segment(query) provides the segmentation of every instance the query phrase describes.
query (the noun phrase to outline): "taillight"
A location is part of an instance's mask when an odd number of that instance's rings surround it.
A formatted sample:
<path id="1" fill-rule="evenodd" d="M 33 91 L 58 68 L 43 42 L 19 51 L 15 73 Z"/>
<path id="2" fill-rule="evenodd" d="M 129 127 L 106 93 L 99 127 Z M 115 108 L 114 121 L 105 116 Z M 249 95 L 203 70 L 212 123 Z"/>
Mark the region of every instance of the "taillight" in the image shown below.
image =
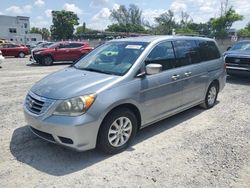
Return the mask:
<path id="1" fill-rule="evenodd" d="M 0 51 L 0 55 L 2 55 L 1 49 Z"/>

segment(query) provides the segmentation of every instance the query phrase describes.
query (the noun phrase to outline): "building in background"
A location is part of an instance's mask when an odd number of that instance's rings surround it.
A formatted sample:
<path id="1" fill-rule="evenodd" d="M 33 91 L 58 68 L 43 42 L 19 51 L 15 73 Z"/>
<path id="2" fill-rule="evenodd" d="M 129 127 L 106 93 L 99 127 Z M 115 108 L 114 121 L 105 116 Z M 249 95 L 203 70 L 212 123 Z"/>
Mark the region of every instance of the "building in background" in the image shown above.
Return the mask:
<path id="1" fill-rule="evenodd" d="M 38 42 L 37 41 L 42 41 L 42 36 L 39 34 L 28 33 L 30 32 L 30 24 L 29 17 L 21 16 L 15 16 L 17 17 L 12 16 L 0 15 L 0 39 L 3 39 L 15 42 L 16 43 L 27 44 L 31 45 Z"/>

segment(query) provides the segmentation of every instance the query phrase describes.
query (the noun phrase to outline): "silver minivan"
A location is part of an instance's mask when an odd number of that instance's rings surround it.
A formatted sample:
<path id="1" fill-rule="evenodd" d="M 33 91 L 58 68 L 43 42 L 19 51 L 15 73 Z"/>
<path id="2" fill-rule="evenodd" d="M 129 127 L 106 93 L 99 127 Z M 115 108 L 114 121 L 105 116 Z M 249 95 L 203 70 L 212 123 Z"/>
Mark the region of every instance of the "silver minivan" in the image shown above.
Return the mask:
<path id="1" fill-rule="evenodd" d="M 24 112 L 26 120 L 32 131 L 38 136 L 48 141 L 55 143 L 80 151 L 88 150 L 97 147 L 105 152 L 115 154 L 127 148 L 134 138 L 138 130 L 156 122 L 197 105 L 201 105 L 206 108 L 210 108 L 215 105 L 218 93 L 222 90 L 225 84 L 226 76 L 224 61 L 214 40 L 206 38 L 196 37 L 166 36 L 146 36 L 142 37 L 120 39 L 110 41 L 100 46 L 71 66 L 47 76 L 33 86 L 27 94 L 24 104 Z"/>

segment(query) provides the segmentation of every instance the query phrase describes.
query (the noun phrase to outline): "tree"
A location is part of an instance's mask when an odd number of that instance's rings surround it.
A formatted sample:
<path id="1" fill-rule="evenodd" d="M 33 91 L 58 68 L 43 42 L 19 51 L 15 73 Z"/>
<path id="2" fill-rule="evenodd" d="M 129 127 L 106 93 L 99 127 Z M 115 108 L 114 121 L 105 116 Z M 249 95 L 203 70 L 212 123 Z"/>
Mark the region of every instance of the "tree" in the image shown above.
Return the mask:
<path id="1" fill-rule="evenodd" d="M 239 30 L 238 33 L 239 36 L 250 36 L 250 22 L 249 22 L 244 29 Z"/>
<path id="2" fill-rule="evenodd" d="M 48 39 L 50 36 L 50 31 L 46 28 L 42 28 L 41 31 L 42 39 L 44 40 L 48 40 Z"/>
<path id="3" fill-rule="evenodd" d="M 87 26 L 82 25 L 84 26 L 78 26 L 76 29 L 76 33 L 75 34 L 79 36 L 80 35 L 84 34 L 85 33 L 92 33 L 94 30 L 87 28 L 85 27 Z"/>
<path id="4" fill-rule="evenodd" d="M 176 24 L 177 25 L 175 21 L 174 14 L 171 10 L 168 10 L 168 11 L 162 14 L 158 17 L 155 18 L 155 23 L 156 21 L 157 25 L 154 29 L 155 34 L 172 34 L 172 30 L 176 28 Z"/>
<path id="5" fill-rule="evenodd" d="M 42 34 L 41 33 L 41 29 L 37 27 L 32 27 L 30 31 L 30 33 Z"/>
<path id="6" fill-rule="evenodd" d="M 50 33 L 48 29 L 47 28 L 43 28 L 41 29 L 37 27 L 32 27 L 30 31 L 30 33 L 42 34 L 40 35 L 42 35 L 42 39 L 44 40 L 48 40 L 48 39 L 50 35 Z"/>
<path id="7" fill-rule="evenodd" d="M 243 19 L 243 16 L 235 12 L 232 7 L 228 9 L 230 10 L 225 12 L 225 14 L 217 18 L 211 18 L 209 22 L 209 24 L 211 24 L 213 34 L 215 37 L 222 38 L 227 37 L 228 35 L 227 31 L 229 30 L 234 22 L 239 21 Z"/>
<path id="8" fill-rule="evenodd" d="M 79 20 L 78 16 L 74 13 L 70 11 L 67 11 L 63 10 L 61 11 L 52 11 L 52 18 L 53 26 L 52 24 L 50 28 L 52 38 L 59 40 L 62 39 L 71 39 L 73 36 L 74 30 L 74 26 L 79 25 L 78 19 Z"/>
<path id="9" fill-rule="evenodd" d="M 127 6 L 121 5 L 117 10 L 115 9 L 111 10 L 111 17 L 110 15 L 111 20 L 115 21 L 116 23 L 109 25 L 107 29 L 108 31 L 117 32 L 131 32 L 142 33 L 146 32 L 146 31 L 143 24 L 142 12 L 136 5 L 132 4 L 127 8 L 125 7 Z"/>

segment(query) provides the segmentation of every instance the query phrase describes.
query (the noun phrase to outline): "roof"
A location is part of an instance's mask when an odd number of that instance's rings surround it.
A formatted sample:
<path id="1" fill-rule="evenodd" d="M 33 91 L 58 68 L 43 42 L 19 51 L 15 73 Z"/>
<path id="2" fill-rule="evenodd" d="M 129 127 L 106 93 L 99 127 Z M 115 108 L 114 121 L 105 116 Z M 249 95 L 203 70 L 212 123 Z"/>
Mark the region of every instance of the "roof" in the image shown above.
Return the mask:
<path id="1" fill-rule="evenodd" d="M 148 36 L 132 37 L 119 39 L 115 39 L 111 41 L 123 41 L 140 42 L 149 42 L 149 43 L 157 40 L 161 40 L 176 39 L 188 39 L 205 40 L 214 40 L 209 38 L 204 37 L 200 37 L 186 36 L 167 35 L 150 35 L 152 36 Z"/>

